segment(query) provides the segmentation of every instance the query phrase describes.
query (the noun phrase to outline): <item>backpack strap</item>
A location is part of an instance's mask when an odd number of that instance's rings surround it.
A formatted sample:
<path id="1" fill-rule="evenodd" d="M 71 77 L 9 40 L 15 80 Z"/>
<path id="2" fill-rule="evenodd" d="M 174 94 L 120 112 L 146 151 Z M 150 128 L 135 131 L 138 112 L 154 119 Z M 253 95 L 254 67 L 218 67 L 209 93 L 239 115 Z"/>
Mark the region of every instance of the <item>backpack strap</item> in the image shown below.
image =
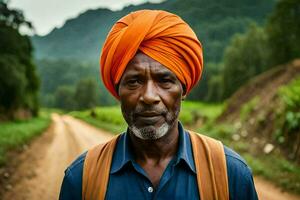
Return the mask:
<path id="1" fill-rule="evenodd" d="M 223 145 L 221 142 L 206 136 L 189 131 L 192 145 L 194 159 L 197 175 L 198 188 L 201 200 L 229 200 L 229 192 L 228 185 L 227 170 L 225 154 Z"/>
<path id="2" fill-rule="evenodd" d="M 197 175 L 198 188 L 201 200 L 229 200 L 228 184 L 227 175 L 226 162 L 224 148 L 221 142 L 200 134 L 190 131 L 189 130 L 193 152 Z M 86 156 L 83 169 L 82 190 L 82 200 L 104 200 L 107 189 L 109 178 L 111 164 L 114 151 L 117 142 L 119 138 L 119 135 L 108 142 L 97 146 L 89 150 Z"/>
<path id="3" fill-rule="evenodd" d="M 98 145 L 88 151 L 84 163 L 83 171 L 82 186 L 82 200 L 104 200 L 107 188 L 112 160 L 113 155 L 115 147 L 120 136 L 113 137 L 113 139 L 106 143 Z"/>

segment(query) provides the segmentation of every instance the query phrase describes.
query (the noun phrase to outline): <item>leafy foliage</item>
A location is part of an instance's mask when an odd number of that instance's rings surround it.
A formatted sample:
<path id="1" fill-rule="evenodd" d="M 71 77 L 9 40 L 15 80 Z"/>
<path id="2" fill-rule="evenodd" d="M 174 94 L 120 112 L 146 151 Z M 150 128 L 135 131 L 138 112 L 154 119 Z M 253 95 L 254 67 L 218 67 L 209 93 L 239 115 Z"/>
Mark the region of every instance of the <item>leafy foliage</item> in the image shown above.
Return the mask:
<path id="1" fill-rule="evenodd" d="M 269 43 L 271 54 L 270 65 L 275 65 L 282 64 L 293 59 L 300 57 L 300 0 L 280 0 L 277 4 L 274 11 L 270 17 L 266 26 L 266 32 L 269 38 Z"/>
<path id="2" fill-rule="evenodd" d="M 74 97 L 74 92 L 72 87 L 64 85 L 65 86 L 59 86 L 56 91 L 55 94 L 55 105 L 53 105 L 57 108 L 60 108 L 68 110 L 72 110 L 75 109 L 75 105 L 76 103 Z"/>
<path id="3" fill-rule="evenodd" d="M 0 102 L 0 114 L 4 118 L 15 118 L 14 113 L 20 109 L 29 110 L 35 116 L 38 112 L 38 98 L 37 98 L 39 86 L 39 80 L 36 74 L 35 67 L 32 61 L 32 47 L 29 38 L 26 36 L 22 36 L 18 31 L 19 25 L 26 23 L 21 12 L 19 11 L 8 9 L 5 2 L 1 2 L 0 5 L 0 71 L 1 69 L 0 78 L 0 93 L 1 97 Z"/>
<path id="4" fill-rule="evenodd" d="M 102 81 L 99 80 L 99 74 L 98 67 L 94 67 L 98 65 L 90 62 L 81 62 L 67 59 L 51 60 L 47 59 L 37 60 L 38 69 L 38 73 L 41 78 L 41 94 L 40 98 L 43 105 L 49 107 L 54 107 L 59 105 L 59 108 L 64 108 L 69 110 L 74 109 L 85 109 L 91 106 L 83 106 L 91 103 L 94 105 L 112 105 L 116 103 L 112 96 L 109 95 L 107 90 L 104 87 Z M 65 87 L 69 88 L 67 93 L 64 98 L 58 97 L 58 95 L 62 93 L 60 87 L 64 87 L 63 90 L 67 90 Z M 67 98 L 69 99 L 67 104 L 61 102 L 61 100 Z M 84 91 L 84 87 L 89 90 Z M 75 91 L 77 94 L 75 98 Z M 83 83 L 86 86 L 82 86 Z M 88 95 L 85 98 L 84 95 Z M 87 103 L 83 103 L 84 100 Z M 88 94 L 86 93 L 90 90 Z"/>
<path id="5" fill-rule="evenodd" d="M 255 25 L 251 25 L 246 33 L 241 35 L 239 34 L 234 36 L 230 44 L 226 49 L 224 55 L 224 71 L 223 75 L 224 79 L 224 98 L 228 98 L 232 94 L 241 86 L 254 76 L 263 72 L 279 64 L 285 63 L 300 57 L 300 46 L 298 45 L 300 42 L 300 0 L 281 0 L 277 2 L 274 10 L 268 19 L 266 25 L 262 28 L 260 28 Z"/>
<path id="6" fill-rule="evenodd" d="M 297 78 L 290 83 L 286 86 L 280 88 L 278 94 L 282 103 L 281 113 L 278 117 L 276 125 L 276 138 L 279 143 L 286 143 L 293 144 L 291 148 L 293 153 L 290 156 L 294 159 L 298 159 L 300 152 L 300 78 Z"/>
<path id="7" fill-rule="evenodd" d="M 235 35 L 232 39 L 231 45 L 226 48 L 224 55 L 224 70 L 223 74 L 224 88 L 224 97 L 227 98 L 242 85 L 244 84 L 253 77 L 267 70 L 267 64 L 266 62 L 268 58 L 267 38 L 263 30 L 256 25 L 252 23 L 251 25 L 246 33 L 242 35 Z"/>
<path id="8" fill-rule="evenodd" d="M 279 93 L 283 101 L 286 106 L 286 109 L 290 111 L 295 111 L 299 110 L 300 112 L 300 78 L 298 78 L 294 80 L 288 85 L 283 87 L 279 90 Z"/>
<path id="9" fill-rule="evenodd" d="M 89 78 L 88 78 L 80 80 L 77 84 L 75 94 L 75 98 L 77 103 L 76 107 L 79 109 L 83 109 L 92 108 L 96 106 L 98 102 L 97 84 L 95 80 L 96 79 Z"/>
<path id="10" fill-rule="evenodd" d="M 30 28 L 33 29 L 33 27 L 31 23 L 25 19 L 25 18 L 21 10 L 11 9 L 8 8 L 7 3 L 8 5 L 8 0 L 1 0 L 0 3 L 0 24 L 2 25 L 6 25 L 15 29 L 18 29 L 21 25 L 25 25 Z"/>
<path id="11" fill-rule="evenodd" d="M 250 101 L 249 101 L 242 106 L 240 113 L 241 120 L 244 121 L 248 119 L 249 115 L 254 110 L 260 99 L 258 96 L 253 97 Z"/>
<path id="12" fill-rule="evenodd" d="M 75 110 L 75 109 L 79 110 L 91 108 L 95 107 L 99 102 L 98 95 L 96 91 L 97 85 L 95 80 L 90 78 L 85 78 L 87 79 L 81 79 L 77 84 L 76 88 L 66 85 L 59 86 L 56 90 L 54 94 L 54 105 L 55 107 L 67 110 Z"/>
<path id="13" fill-rule="evenodd" d="M 18 60 L 15 56 L 11 55 L 4 55 L 0 57 L 1 74 L 0 72 L 0 86 L 1 84 L 0 96 L 2 97 L 0 100 L 0 106 L 1 104 L 3 110 L 6 109 L 13 109 L 13 107 L 20 107 L 22 104 L 22 97 L 24 96 L 25 92 L 25 87 L 27 83 L 27 82 L 25 74 L 25 66 L 18 62 Z"/>

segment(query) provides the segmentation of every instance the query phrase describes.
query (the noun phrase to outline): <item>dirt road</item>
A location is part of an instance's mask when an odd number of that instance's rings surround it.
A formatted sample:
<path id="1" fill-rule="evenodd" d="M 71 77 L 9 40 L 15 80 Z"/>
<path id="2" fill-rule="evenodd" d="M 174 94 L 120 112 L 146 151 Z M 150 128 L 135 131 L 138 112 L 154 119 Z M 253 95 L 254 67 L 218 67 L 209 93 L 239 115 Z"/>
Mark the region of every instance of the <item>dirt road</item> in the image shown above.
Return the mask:
<path id="1" fill-rule="evenodd" d="M 53 200 L 58 199 L 58 195 L 65 168 L 78 156 L 89 148 L 99 143 L 109 140 L 113 136 L 110 134 L 99 130 L 89 125 L 68 116 L 60 116 L 55 114 L 52 116 L 53 120 L 53 124 L 43 136 L 34 141 L 32 145 L 21 156 L 20 164 L 15 171 L 6 186 L 9 190 L 4 194 L 3 200 Z"/>
<path id="2" fill-rule="evenodd" d="M 106 132 L 97 129 L 87 124 L 69 116 L 60 116 L 56 114 L 53 114 L 53 123 L 49 129 L 41 137 L 36 139 L 17 159 L 13 171 L 8 169 L 4 174 L 7 179 L 4 184 L 5 192 L 0 199 L 5 200 L 54 200 L 58 198 L 59 190 L 63 176 L 64 169 L 79 155 L 92 146 L 110 139 L 112 135 Z M 295 200 L 300 198 L 298 197 L 283 193 L 279 189 L 274 187 L 273 185 L 258 178 L 256 187 L 260 195 L 260 199 L 267 200 Z"/>

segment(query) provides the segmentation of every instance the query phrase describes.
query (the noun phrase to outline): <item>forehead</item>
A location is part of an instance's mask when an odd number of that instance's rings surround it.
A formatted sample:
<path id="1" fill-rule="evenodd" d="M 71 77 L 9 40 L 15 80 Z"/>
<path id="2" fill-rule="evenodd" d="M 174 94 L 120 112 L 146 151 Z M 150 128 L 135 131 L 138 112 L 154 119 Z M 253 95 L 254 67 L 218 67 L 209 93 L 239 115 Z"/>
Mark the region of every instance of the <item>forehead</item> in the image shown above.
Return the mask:
<path id="1" fill-rule="evenodd" d="M 147 71 L 149 71 L 152 73 L 167 74 L 172 75 L 176 77 L 176 75 L 171 71 L 163 65 L 157 61 L 152 58 L 141 52 L 138 52 L 128 64 L 125 71 L 123 75 L 134 73 L 143 73 Z"/>

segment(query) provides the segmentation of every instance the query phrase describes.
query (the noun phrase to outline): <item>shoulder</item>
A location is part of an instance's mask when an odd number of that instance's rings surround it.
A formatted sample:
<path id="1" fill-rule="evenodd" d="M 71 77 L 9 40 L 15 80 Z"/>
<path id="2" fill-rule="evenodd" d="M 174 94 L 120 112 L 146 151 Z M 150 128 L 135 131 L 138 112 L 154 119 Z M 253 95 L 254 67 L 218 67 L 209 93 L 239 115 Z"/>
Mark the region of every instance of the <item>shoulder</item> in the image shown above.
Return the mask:
<path id="1" fill-rule="evenodd" d="M 238 167 L 244 169 L 244 168 L 250 171 L 251 171 L 246 162 L 241 156 L 230 148 L 224 145 L 224 149 L 227 165 L 227 167 L 232 168 L 236 168 Z"/>
<path id="2" fill-rule="evenodd" d="M 85 159 L 87 152 L 86 152 L 82 154 L 78 157 L 78 158 L 74 160 L 70 166 L 65 170 L 65 175 L 68 176 L 73 176 L 79 172 L 83 170 L 83 167 Z"/>
<path id="3" fill-rule="evenodd" d="M 80 189 L 81 191 L 83 173 L 84 163 L 87 162 L 92 165 L 96 160 L 97 161 L 96 157 L 98 157 L 99 153 L 102 152 L 103 148 L 107 147 L 110 144 L 115 143 L 118 139 L 120 137 L 115 137 L 110 140 L 104 143 L 99 144 L 91 148 L 87 151 L 82 154 L 69 165 L 65 171 L 64 182 L 64 183 L 68 183 L 69 186 L 74 188 L 75 189 Z M 93 163 L 89 163 L 92 161 Z M 87 156 L 88 153 L 88 158 Z"/>
<path id="4" fill-rule="evenodd" d="M 82 179 L 83 167 L 87 151 L 78 157 L 65 171 L 65 175 L 62 183 L 59 198 L 61 200 L 81 200 L 82 183 Z"/>
<path id="5" fill-rule="evenodd" d="M 228 182 L 230 198 L 230 200 L 237 200 L 241 199 L 246 200 L 257 200 L 257 196 L 254 184 L 251 170 L 244 159 L 237 153 L 231 149 L 221 144 L 220 141 L 214 139 L 205 135 L 191 134 L 191 135 L 194 139 L 194 141 L 197 141 L 199 137 L 195 137 L 195 135 L 201 136 L 202 140 L 204 139 L 205 141 L 210 143 L 212 148 L 215 148 L 214 145 L 221 145 L 220 147 L 224 149 L 226 163 Z"/>
<path id="6" fill-rule="evenodd" d="M 244 200 L 251 199 L 257 199 L 256 189 L 255 188 L 252 175 L 252 172 L 250 168 L 247 164 L 245 160 L 237 153 L 231 149 L 225 146 L 224 147 L 225 154 L 226 160 L 227 170 L 228 180 L 230 195 L 230 199 L 246 199 Z"/>
<path id="7" fill-rule="evenodd" d="M 66 200 L 73 199 L 81 199 L 82 183 L 82 181 L 83 167 L 86 155 L 87 152 L 86 152 L 82 154 L 65 170 L 65 174 L 61 188 L 60 195 L 60 199 Z"/>

